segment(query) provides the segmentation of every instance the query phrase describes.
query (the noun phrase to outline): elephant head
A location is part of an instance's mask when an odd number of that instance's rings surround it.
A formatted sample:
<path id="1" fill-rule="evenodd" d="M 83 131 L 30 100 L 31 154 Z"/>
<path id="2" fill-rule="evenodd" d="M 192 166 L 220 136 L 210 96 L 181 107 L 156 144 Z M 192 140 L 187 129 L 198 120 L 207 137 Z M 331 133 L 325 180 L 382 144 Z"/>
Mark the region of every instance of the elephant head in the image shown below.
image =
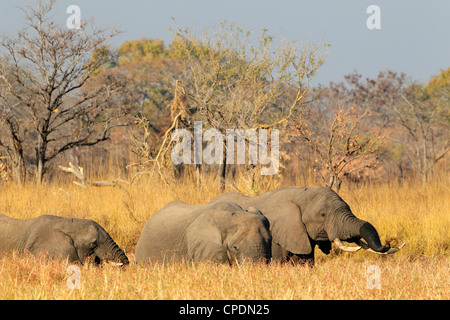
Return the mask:
<path id="1" fill-rule="evenodd" d="M 72 252 L 73 252 L 71 260 L 80 261 L 82 264 L 87 258 L 91 259 L 98 264 L 104 261 L 108 262 L 109 261 L 121 265 L 125 265 L 129 264 L 128 258 L 111 237 L 99 224 L 92 220 L 86 219 L 81 219 L 59 218 L 52 225 L 52 230 L 56 233 L 61 233 L 65 235 L 65 240 L 70 242 L 73 247 Z M 57 246 L 59 244 L 53 244 Z"/>
<path id="2" fill-rule="evenodd" d="M 390 244 L 382 245 L 376 229 L 368 222 L 361 220 L 354 216 L 348 205 L 335 192 L 328 188 L 316 186 L 306 188 L 296 187 L 284 187 L 273 190 L 254 197 L 249 197 L 237 192 L 223 193 L 212 200 L 210 204 L 226 201 L 236 203 L 244 208 L 254 206 L 260 209 L 269 222 L 272 239 L 272 259 L 276 261 L 287 261 L 314 264 L 314 248 L 316 244 L 325 253 L 330 253 L 332 241 L 341 249 L 349 251 L 356 251 L 363 248 L 376 253 L 385 254 L 396 252 L 403 246 L 396 248 L 390 248 Z M 351 247 L 343 245 L 342 240 L 358 243 L 361 247 Z"/>
<path id="3" fill-rule="evenodd" d="M 334 243 L 341 249 L 347 251 L 357 251 L 362 247 L 371 251 L 377 253 L 392 253 L 397 251 L 401 248 L 390 248 L 390 244 L 382 245 L 377 231 L 372 224 L 366 221 L 359 219 L 354 215 L 346 202 L 337 194 L 329 188 L 314 186 L 295 190 L 295 196 L 291 196 L 293 202 L 298 206 L 300 213 L 300 219 L 291 219 L 296 232 L 284 237 L 289 251 L 301 254 L 308 254 L 313 249 L 311 246 L 311 240 L 319 244 L 319 248 L 327 254 L 331 247 L 330 240 Z M 344 245 L 341 241 L 354 242 L 360 245 L 361 247 L 352 247 Z"/>
<path id="4" fill-rule="evenodd" d="M 255 262 L 261 260 L 268 262 L 271 257 L 271 235 L 269 229 L 269 222 L 258 209 L 252 207 L 245 210 L 235 204 L 219 202 L 211 206 L 196 218 L 186 230 L 188 254 L 193 260 L 198 261 L 212 259 L 218 261 L 232 264 L 236 262 L 240 263 L 246 261 L 250 261 Z"/>

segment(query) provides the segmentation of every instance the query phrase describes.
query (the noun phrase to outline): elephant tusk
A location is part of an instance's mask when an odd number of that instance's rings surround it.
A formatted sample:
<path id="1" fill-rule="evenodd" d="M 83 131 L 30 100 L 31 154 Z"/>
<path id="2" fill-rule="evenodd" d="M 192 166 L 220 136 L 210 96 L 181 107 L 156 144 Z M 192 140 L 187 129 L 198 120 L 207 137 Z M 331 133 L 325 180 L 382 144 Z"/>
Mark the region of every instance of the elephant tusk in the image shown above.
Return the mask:
<path id="1" fill-rule="evenodd" d="M 361 246 L 357 247 L 353 247 L 347 246 L 342 243 L 339 238 L 335 238 L 333 241 L 339 249 L 340 249 L 347 252 L 355 252 L 361 249 Z"/>
<path id="2" fill-rule="evenodd" d="M 379 252 L 375 251 L 369 247 L 369 245 L 362 240 L 360 239 L 358 242 L 358 243 L 362 248 L 367 250 L 373 253 L 386 255 L 387 254 L 392 254 L 399 251 L 400 250 L 404 247 L 406 243 L 403 243 L 401 246 L 397 247 L 393 247 L 388 250 L 389 251 L 383 252 Z"/>

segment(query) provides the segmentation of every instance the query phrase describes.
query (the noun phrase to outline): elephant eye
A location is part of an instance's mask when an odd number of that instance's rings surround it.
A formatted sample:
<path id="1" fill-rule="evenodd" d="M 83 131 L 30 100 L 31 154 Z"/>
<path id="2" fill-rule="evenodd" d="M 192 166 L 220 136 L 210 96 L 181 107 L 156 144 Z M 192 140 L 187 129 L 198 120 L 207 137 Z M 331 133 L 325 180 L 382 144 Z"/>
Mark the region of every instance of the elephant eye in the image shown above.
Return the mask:
<path id="1" fill-rule="evenodd" d="M 98 244 L 98 242 L 96 238 L 95 240 L 91 242 L 90 246 L 92 247 L 96 247 Z"/>
<path id="2" fill-rule="evenodd" d="M 235 251 L 239 251 L 239 247 L 237 245 L 233 245 L 233 247 L 232 247 Z"/>

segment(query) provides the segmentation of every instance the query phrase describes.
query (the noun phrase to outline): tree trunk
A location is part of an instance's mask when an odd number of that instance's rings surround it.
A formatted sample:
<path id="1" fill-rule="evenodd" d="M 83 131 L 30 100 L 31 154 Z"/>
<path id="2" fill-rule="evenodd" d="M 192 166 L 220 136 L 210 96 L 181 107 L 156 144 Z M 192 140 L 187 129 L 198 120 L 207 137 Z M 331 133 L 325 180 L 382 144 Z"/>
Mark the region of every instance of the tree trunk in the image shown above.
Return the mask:
<path id="1" fill-rule="evenodd" d="M 220 192 L 224 192 L 225 190 L 225 186 L 226 168 L 226 157 L 224 156 L 222 165 L 220 163 L 218 175 L 219 183 L 219 190 Z"/>
<path id="2" fill-rule="evenodd" d="M 17 159 L 14 162 L 12 168 L 12 173 L 14 181 L 20 185 L 23 185 L 26 179 L 26 170 L 23 157 L 23 154 L 19 155 L 17 155 Z"/>
<path id="3" fill-rule="evenodd" d="M 10 154 L 10 161 L 12 168 L 11 167 L 14 181 L 20 185 L 21 185 L 25 182 L 26 176 L 26 171 L 23 153 L 22 141 L 15 138 L 13 140 L 14 147 L 14 151 L 13 154 Z"/>
<path id="4" fill-rule="evenodd" d="M 36 185 L 39 186 L 41 185 L 45 171 L 46 158 L 45 155 L 46 155 L 47 143 L 40 135 L 38 145 L 36 151 L 37 164 L 36 179 Z"/>
<path id="5" fill-rule="evenodd" d="M 219 190 L 220 192 L 224 192 L 225 191 L 225 187 L 226 169 L 226 146 L 224 142 L 223 144 L 223 151 L 222 164 L 219 165 L 218 177 L 219 185 Z"/>
<path id="6" fill-rule="evenodd" d="M 11 166 L 13 178 L 20 186 L 25 182 L 26 176 L 26 171 L 23 152 L 23 148 L 22 143 L 24 139 L 20 138 L 19 126 L 15 118 L 11 116 L 5 120 L 9 127 L 13 148 L 6 147 L 7 153 L 8 151 L 9 162 Z"/>
<path id="7" fill-rule="evenodd" d="M 422 182 L 422 186 L 425 186 L 427 182 L 428 178 L 427 176 L 428 174 L 428 163 L 427 159 L 428 153 L 426 137 L 425 138 L 424 132 L 422 132 L 423 154 L 423 163 Z"/>
<path id="8" fill-rule="evenodd" d="M 327 187 L 334 191 L 338 194 L 339 194 L 340 186 L 342 181 L 339 178 L 337 174 L 330 173 L 330 179 L 328 183 Z"/>
<path id="9" fill-rule="evenodd" d="M 38 159 L 36 174 L 36 185 L 39 186 L 40 186 L 42 182 L 43 172 L 43 167 L 44 165 L 42 159 Z"/>
<path id="10" fill-rule="evenodd" d="M 339 194 L 340 188 L 340 184 L 341 186 L 342 180 L 337 176 L 336 175 L 334 183 L 334 187 L 333 190 L 338 194 Z"/>

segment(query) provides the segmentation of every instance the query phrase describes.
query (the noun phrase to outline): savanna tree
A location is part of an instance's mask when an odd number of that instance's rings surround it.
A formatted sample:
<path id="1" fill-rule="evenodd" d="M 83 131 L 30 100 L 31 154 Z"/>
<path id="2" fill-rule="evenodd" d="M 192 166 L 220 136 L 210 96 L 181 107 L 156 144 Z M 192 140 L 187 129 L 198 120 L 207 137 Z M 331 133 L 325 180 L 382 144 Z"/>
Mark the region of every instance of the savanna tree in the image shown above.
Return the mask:
<path id="1" fill-rule="evenodd" d="M 73 148 L 92 146 L 109 138 L 110 131 L 121 112 L 118 108 L 113 108 L 114 99 L 123 89 L 123 84 L 112 74 L 98 75 L 98 71 L 113 60 L 111 51 L 107 47 L 108 40 L 120 34 L 117 30 L 109 30 L 96 27 L 92 20 L 81 20 L 81 29 L 70 29 L 65 25 L 58 25 L 55 21 L 55 1 L 40 1 L 23 9 L 25 16 L 25 27 L 19 31 L 15 37 L 2 36 L 0 47 L 0 121 L 1 130 L 6 133 L 0 137 L 0 147 L 8 154 L 16 180 L 24 182 L 26 172 L 25 168 L 27 160 L 24 151 L 25 145 L 35 150 L 36 178 L 37 184 L 41 182 L 51 163 L 56 157 Z"/>
<path id="2" fill-rule="evenodd" d="M 188 106 L 192 117 L 202 121 L 204 127 L 217 129 L 223 136 L 223 154 L 219 169 L 219 188 L 224 191 L 227 159 L 225 135 L 227 129 L 266 129 L 283 128 L 296 109 L 302 106 L 310 85 L 310 81 L 324 61 L 326 45 L 318 45 L 306 44 L 301 48 L 294 42 L 283 40 L 276 46 L 274 39 L 264 30 L 260 36 L 255 38 L 251 31 L 246 31 L 232 24 L 222 23 L 219 27 L 206 28 L 200 35 L 189 29 L 176 28 L 173 32 L 173 41 L 170 48 L 172 55 L 179 58 L 185 67 L 177 79 L 185 91 Z"/>
<path id="3" fill-rule="evenodd" d="M 396 162 L 407 160 L 415 167 L 423 183 L 427 181 L 435 165 L 449 154 L 450 148 L 449 140 L 450 128 L 449 116 L 450 112 L 449 92 L 450 88 L 450 67 L 437 75 L 431 77 L 428 83 L 415 83 L 403 73 L 399 74 L 391 71 L 380 72 L 376 78 L 367 78 L 363 80 L 360 74 L 355 73 L 345 76 L 345 81 L 335 84 L 331 84 L 324 94 L 331 100 L 350 105 L 354 105 L 371 112 L 371 122 L 366 124 L 368 130 L 376 128 L 379 132 L 385 131 L 387 156 L 398 158 Z"/>
<path id="4" fill-rule="evenodd" d="M 405 88 L 401 94 L 398 102 L 394 104 L 392 110 L 394 119 L 406 130 L 410 139 L 408 146 L 414 155 L 413 158 L 421 178 L 423 186 L 427 183 L 434 167 L 438 162 L 446 157 L 450 150 L 450 68 L 433 77 L 428 84 L 412 84 Z"/>
<path id="5" fill-rule="evenodd" d="M 316 166 L 314 170 L 322 179 L 324 184 L 338 193 L 343 182 L 343 178 L 353 173 L 357 175 L 365 168 L 374 168 L 379 162 L 379 156 L 378 154 L 383 143 L 382 137 L 373 132 L 365 130 L 364 121 L 370 114 L 369 110 L 363 111 L 353 106 L 337 106 L 332 110 L 321 110 L 317 108 L 310 108 L 303 111 L 298 119 L 296 127 L 296 133 L 314 153 Z"/>

